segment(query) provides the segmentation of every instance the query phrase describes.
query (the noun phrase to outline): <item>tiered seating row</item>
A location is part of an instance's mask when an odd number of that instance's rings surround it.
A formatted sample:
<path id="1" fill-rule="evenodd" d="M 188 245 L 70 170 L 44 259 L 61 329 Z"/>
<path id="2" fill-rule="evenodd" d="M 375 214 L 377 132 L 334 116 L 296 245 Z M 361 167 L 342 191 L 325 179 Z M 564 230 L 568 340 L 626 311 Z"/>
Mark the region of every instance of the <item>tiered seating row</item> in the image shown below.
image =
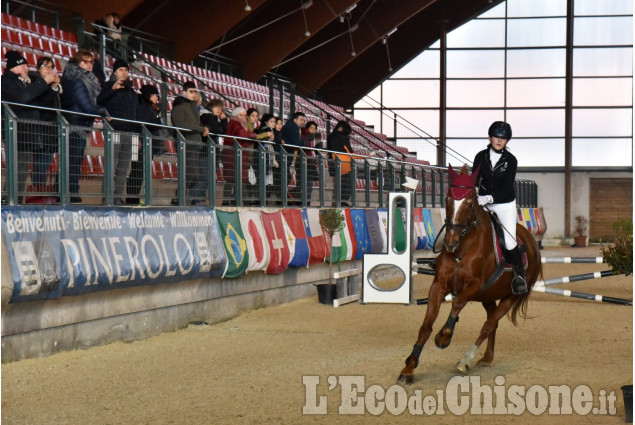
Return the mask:
<path id="1" fill-rule="evenodd" d="M 77 51 L 77 42 L 74 34 L 7 14 L 2 13 L 2 23 L 3 57 L 8 47 L 18 50 L 25 54 L 30 65 L 34 67 L 38 55 L 47 54 L 53 56 L 57 69 L 62 69 L 61 63 L 66 61 Z M 269 91 L 267 87 L 230 76 L 187 64 L 173 62 L 160 57 L 144 54 L 147 60 L 170 72 L 178 81 L 168 83 L 167 99 L 168 113 L 171 112 L 172 101 L 181 91 L 181 83 L 192 79 L 191 74 L 202 80 L 210 88 L 222 94 L 238 105 L 248 108 L 253 107 L 265 110 L 269 104 Z M 302 98 L 296 97 L 296 109 L 305 113 L 308 120 L 316 121 L 322 140 L 326 141 L 327 111 L 331 118 L 331 129 L 340 120 L 347 119 L 358 134 L 354 133 L 351 140 L 354 150 L 362 154 L 373 154 L 378 157 L 386 157 L 384 151 L 395 157 L 419 164 L 428 164 L 419 160 L 405 148 L 388 143 L 385 135 L 369 131 L 364 122 L 347 115 L 343 108 L 317 101 L 313 101 L 323 110 L 317 109 Z M 142 63 L 140 72 L 132 71 L 133 86 L 138 90 L 144 83 L 160 87 L 160 83 L 154 78 L 150 65 Z M 110 57 L 104 58 L 106 70 L 111 70 L 114 59 Z M 276 88 L 274 94 L 275 109 L 279 109 L 280 95 Z M 285 93 L 283 109 L 288 110 L 290 106 L 289 94 Z M 211 90 L 205 90 L 208 98 L 216 96 Z"/>

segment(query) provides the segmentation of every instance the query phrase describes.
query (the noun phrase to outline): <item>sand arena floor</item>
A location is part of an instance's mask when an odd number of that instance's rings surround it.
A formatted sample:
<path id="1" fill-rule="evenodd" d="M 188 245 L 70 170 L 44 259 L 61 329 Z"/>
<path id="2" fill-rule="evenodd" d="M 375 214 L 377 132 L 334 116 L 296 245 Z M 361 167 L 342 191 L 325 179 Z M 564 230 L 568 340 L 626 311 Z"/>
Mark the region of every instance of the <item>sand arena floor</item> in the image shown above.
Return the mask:
<path id="1" fill-rule="evenodd" d="M 514 327 L 506 318 L 499 323 L 495 360 L 490 368 L 474 368 L 470 376 L 480 377 L 480 384 L 493 386 L 504 377 L 504 392 L 512 385 L 532 386 L 587 385 L 595 395 L 594 406 L 598 406 L 598 395 L 602 390 L 616 394 L 617 415 L 537 415 L 526 411 L 521 415 L 455 415 L 446 408 L 444 415 L 414 416 L 409 409 L 395 416 L 387 410 L 375 417 L 367 408 L 364 415 L 342 415 L 337 412 L 342 403 L 341 385 L 328 389 L 329 375 L 341 381 L 343 376 L 363 376 L 365 391 L 375 384 L 387 390 L 395 384 L 405 358 L 409 354 L 425 312 L 425 306 L 351 304 L 335 309 L 317 303 L 317 296 L 274 307 L 251 311 L 222 324 L 195 326 L 133 343 L 120 343 L 2 365 L 2 424 L 287 424 L 316 423 L 369 424 L 459 423 L 482 424 L 624 424 L 624 401 L 619 387 L 632 383 L 633 359 L 633 307 L 578 300 L 537 293 L 532 295 L 528 313 L 534 317 Z M 486 315 L 480 304 L 471 303 L 462 311 L 451 346 L 442 351 L 430 340 L 424 349 L 413 385 L 404 387 L 408 397 L 420 390 L 423 397 L 445 391 L 448 382 L 455 376 L 454 365 L 475 340 Z M 555 286 L 582 291 L 633 299 L 633 277 L 619 276 Z M 327 415 L 303 415 L 303 406 L 316 405 L 316 401 L 307 403 L 307 392 L 302 376 L 319 376 L 320 382 L 315 389 L 317 396 L 326 396 Z M 604 270 L 606 265 L 547 265 L 543 269 L 546 278 Z M 544 256 L 599 256 L 598 247 L 583 249 L 545 248 Z M 415 298 L 426 297 L 432 276 L 416 276 Z M 433 330 L 435 334 L 448 315 L 450 304 L 445 302 Z M 484 353 L 485 344 L 478 351 L 476 360 Z M 361 403 L 367 392 L 358 393 Z"/>

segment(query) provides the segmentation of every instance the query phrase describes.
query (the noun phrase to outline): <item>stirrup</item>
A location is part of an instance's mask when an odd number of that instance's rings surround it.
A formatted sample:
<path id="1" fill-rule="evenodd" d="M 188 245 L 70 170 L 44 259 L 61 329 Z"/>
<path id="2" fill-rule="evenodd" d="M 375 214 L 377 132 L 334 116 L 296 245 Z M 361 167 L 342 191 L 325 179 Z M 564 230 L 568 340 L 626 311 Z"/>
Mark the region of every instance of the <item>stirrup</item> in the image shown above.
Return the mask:
<path id="1" fill-rule="evenodd" d="M 511 283 L 511 285 L 512 293 L 516 295 L 520 295 L 528 292 L 528 287 L 526 281 L 523 277 L 519 275 L 515 275 Z"/>

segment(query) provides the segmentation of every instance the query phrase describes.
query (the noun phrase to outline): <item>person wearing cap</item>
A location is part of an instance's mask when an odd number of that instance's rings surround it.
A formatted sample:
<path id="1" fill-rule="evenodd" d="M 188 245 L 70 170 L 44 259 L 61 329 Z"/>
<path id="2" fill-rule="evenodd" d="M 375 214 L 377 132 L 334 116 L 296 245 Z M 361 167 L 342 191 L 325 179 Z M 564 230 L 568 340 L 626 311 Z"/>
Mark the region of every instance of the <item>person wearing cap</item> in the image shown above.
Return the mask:
<path id="1" fill-rule="evenodd" d="M 187 193 L 186 197 L 193 206 L 204 202 L 207 185 L 204 179 L 199 160 L 202 155 L 205 148 L 202 139 L 207 137 L 209 133 L 209 129 L 201 124 L 197 102 L 199 95 L 196 85 L 192 81 L 188 81 L 183 84 L 183 92 L 174 99 L 171 115 L 171 121 L 174 126 L 187 129 L 183 134 L 186 140 L 185 148 L 186 166 L 186 185 Z M 173 200 L 173 204 L 178 203 L 178 200 Z"/>
<path id="2" fill-rule="evenodd" d="M 52 74 L 43 78 L 36 76 L 29 76 L 29 67 L 25 58 L 17 51 L 11 50 L 5 53 L 6 69 L 0 78 L 1 82 L 1 101 L 34 105 L 35 99 L 50 89 L 49 84 L 53 83 L 55 78 Z M 18 118 L 17 133 L 17 148 L 18 194 L 18 202 L 22 201 L 22 194 L 25 192 L 29 166 L 32 154 L 41 150 L 41 136 L 33 125 L 23 120 L 41 120 L 40 111 L 37 109 L 12 105 L 8 105 Z"/>
<path id="3" fill-rule="evenodd" d="M 101 88 L 98 78 L 93 72 L 94 58 L 92 53 L 85 49 L 79 49 L 65 67 L 62 79 L 63 92 L 61 98 L 63 109 L 70 111 L 84 114 L 97 115 L 108 117 L 108 111 L 97 104 L 97 97 L 100 92 Z M 68 166 L 70 203 L 81 203 L 79 180 L 81 173 L 81 168 L 88 137 L 94 123 L 95 118 L 90 116 L 71 114 L 64 115 L 72 127 L 69 136 L 69 151 Z M 79 127 L 86 127 L 85 131 Z"/>
<path id="4" fill-rule="evenodd" d="M 113 65 L 113 71 L 109 80 L 103 83 L 101 91 L 97 98 L 97 103 L 105 107 L 113 118 L 137 121 L 139 117 L 139 107 L 138 94 L 134 91 L 132 82 L 129 78 L 129 65 L 124 59 L 116 59 Z M 124 203 L 123 199 L 127 178 L 128 169 L 132 160 L 133 142 L 133 134 L 141 132 L 138 124 L 114 119 L 109 123 L 118 133 L 119 143 L 113 143 L 113 156 L 114 160 L 113 167 L 115 171 L 114 187 L 115 205 L 120 205 Z"/>
<path id="5" fill-rule="evenodd" d="M 517 158 L 508 150 L 507 145 L 512 136 L 512 129 L 508 123 L 501 121 L 494 121 L 488 130 L 489 142 L 487 148 L 477 153 L 473 162 L 473 172 L 477 172 L 478 203 L 496 214 L 504 229 L 506 257 L 513 267 L 514 277 L 512 284 L 512 293 L 521 294 L 528 291 L 521 251 L 517 244 L 516 237 L 516 224 L 517 220 L 516 197 L 514 185 L 517 168 Z"/>
<path id="6" fill-rule="evenodd" d="M 242 139 L 234 139 L 227 136 L 224 140 L 224 146 L 231 147 L 223 149 L 223 176 L 225 180 L 223 205 L 231 205 L 231 199 L 236 197 L 235 188 L 236 181 L 235 176 L 235 145 L 234 140 L 244 149 L 254 149 L 254 143 L 243 139 L 256 139 L 256 134 L 248 130 L 247 121 L 247 112 L 245 108 L 241 107 L 236 107 L 232 112 L 228 125 L 226 135 L 238 137 Z M 242 167 L 242 172 L 241 179 L 243 191 L 243 199 L 251 198 L 255 195 L 249 183 L 249 168 L 251 164 L 249 152 L 243 151 L 242 159 L 241 163 Z M 249 202 L 244 202 L 245 205 Z"/>

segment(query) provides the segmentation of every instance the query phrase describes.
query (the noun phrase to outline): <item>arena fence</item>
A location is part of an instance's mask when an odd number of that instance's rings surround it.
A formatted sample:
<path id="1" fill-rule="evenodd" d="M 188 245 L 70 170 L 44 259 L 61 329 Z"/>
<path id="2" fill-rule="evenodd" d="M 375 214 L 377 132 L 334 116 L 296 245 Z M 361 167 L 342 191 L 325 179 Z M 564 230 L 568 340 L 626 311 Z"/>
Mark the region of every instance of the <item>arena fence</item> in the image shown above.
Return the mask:
<path id="1" fill-rule="evenodd" d="M 447 184 L 447 172 L 442 168 L 397 161 L 393 159 L 356 155 L 352 161 L 325 149 L 301 149 L 292 145 L 275 145 L 269 142 L 210 134 L 203 143 L 187 140 L 187 129 L 111 118 L 86 115 L 97 119 L 93 128 L 69 125 L 67 118 L 72 112 L 57 109 L 57 122 L 34 121 L 18 118 L 11 108 L 33 106 L 2 102 L 2 203 L 7 204 L 61 204 L 118 205 L 126 202 L 135 205 L 149 205 L 318 206 L 387 207 L 388 193 L 402 190 L 401 184 L 409 177 L 420 180 L 414 199 L 414 206 L 431 207 L 442 206 Z M 519 207 L 535 203 L 537 192 L 519 190 Z M 116 122 L 125 122 L 138 125 L 139 133 L 115 131 L 111 125 Z M 521 188 L 535 183 L 527 181 L 516 181 Z M 350 165 L 351 173 L 341 175 L 341 169 Z M 118 179 L 117 174 L 128 175 Z"/>

